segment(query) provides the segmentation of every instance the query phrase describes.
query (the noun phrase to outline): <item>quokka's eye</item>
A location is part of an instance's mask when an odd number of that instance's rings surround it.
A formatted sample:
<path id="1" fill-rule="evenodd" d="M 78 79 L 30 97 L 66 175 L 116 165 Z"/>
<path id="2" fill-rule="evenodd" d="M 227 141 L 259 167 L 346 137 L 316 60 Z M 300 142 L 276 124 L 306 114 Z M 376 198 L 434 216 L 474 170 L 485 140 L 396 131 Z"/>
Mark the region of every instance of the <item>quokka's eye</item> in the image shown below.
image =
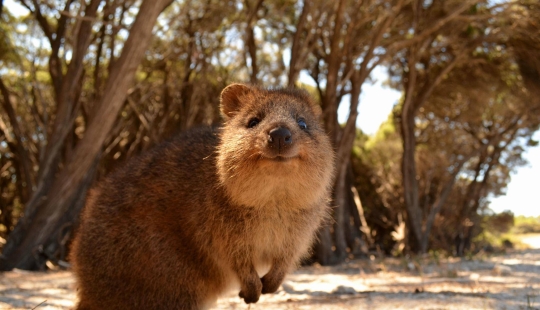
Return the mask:
<path id="1" fill-rule="evenodd" d="M 306 130 L 307 129 L 307 125 L 305 120 L 302 118 L 301 118 L 297 120 L 297 122 L 299 126 L 302 130 Z"/>
<path id="2" fill-rule="evenodd" d="M 248 124 L 248 128 L 252 128 L 259 124 L 260 120 L 257 118 L 253 118 L 249 120 Z"/>

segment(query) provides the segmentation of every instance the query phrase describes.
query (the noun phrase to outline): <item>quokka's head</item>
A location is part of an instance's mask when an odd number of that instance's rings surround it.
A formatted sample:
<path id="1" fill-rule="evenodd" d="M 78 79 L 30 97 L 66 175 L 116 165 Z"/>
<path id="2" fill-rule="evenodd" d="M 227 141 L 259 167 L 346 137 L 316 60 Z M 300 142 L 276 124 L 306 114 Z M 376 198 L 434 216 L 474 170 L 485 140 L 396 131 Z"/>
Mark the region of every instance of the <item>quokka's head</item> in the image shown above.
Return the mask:
<path id="1" fill-rule="evenodd" d="M 218 168 L 221 182 L 227 189 L 232 199 L 241 204 L 257 206 L 276 202 L 294 204 L 302 200 L 302 204 L 311 203 L 327 193 L 331 182 L 333 167 L 333 151 L 329 140 L 320 122 L 321 110 L 305 91 L 294 89 L 264 89 L 241 84 L 231 84 L 223 90 L 221 96 L 221 111 L 225 119 L 225 123 L 218 152 Z"/>

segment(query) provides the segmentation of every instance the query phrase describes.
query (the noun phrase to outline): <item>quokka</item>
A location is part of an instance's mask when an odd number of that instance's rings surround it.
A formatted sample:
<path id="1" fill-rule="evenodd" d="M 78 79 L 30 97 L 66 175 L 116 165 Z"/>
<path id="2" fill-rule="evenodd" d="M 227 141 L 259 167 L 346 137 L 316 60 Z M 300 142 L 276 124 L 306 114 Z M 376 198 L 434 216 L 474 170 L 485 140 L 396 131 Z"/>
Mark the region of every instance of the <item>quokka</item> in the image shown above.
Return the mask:
<path id="1" fill-rule="evenodd" d="M 292 89 L 266 89 L 240 84 L 231 84 L 222 91 L 220 108 L 225 120 L 222 128 L 201 128 L 188 131 L 134 159 L 112 173 L 90 192 L 71 251 L 71 256 L 78 285 L 79 309 L 205 309 L 213 306 L 220 295 L 231 290 L 237 290 L 246 303 L 257 303 L 261 294 L 273 293 L 278 289 L 284 278 L 308 252 L 316 231 L 327 214 L 334 167 L 334 156 L 330 141 L 319 121 L 321 110 L 304 91 Z"/>

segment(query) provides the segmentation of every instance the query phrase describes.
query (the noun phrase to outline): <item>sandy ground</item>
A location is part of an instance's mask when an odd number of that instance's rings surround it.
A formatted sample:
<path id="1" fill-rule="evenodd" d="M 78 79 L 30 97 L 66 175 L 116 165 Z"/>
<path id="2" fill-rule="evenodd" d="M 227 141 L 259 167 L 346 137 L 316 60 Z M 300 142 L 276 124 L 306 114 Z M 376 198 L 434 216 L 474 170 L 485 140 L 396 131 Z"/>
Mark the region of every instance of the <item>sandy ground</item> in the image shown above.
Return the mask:
<path id="1" fill-rule="evenodd" d="M 289 276 L 276 294 L 264 295 L 258 303 L 248 308 L 235 294 L 226 297 L 219 302 L 216 309 L 399 309 L 540 309 L 540 236 L 536 236 L 525 242 L 537 248 L 523 251 L 512 251 L 503 255 L 484 256 L 472 260 L 451 258 L 438 260 L 433 258 L 421 259 L 380 259 L 376 258 L 356 260 L 334 267 L 311 266 L 302 268 Z M 42 273 L 17 271 L 0 274 L 0 309 L 70 309 L 76 301 L 72 274 L 68 271 L 57 271 Z"/>
<path id="2" fill-rule="evenodd" d="M 529 246 L 530 248 L 535 249 L 540 249 L 540 234 L 531 234 L 527 235 L 523 235 L 520 239 L 520 243 L 521 242 Z"/>

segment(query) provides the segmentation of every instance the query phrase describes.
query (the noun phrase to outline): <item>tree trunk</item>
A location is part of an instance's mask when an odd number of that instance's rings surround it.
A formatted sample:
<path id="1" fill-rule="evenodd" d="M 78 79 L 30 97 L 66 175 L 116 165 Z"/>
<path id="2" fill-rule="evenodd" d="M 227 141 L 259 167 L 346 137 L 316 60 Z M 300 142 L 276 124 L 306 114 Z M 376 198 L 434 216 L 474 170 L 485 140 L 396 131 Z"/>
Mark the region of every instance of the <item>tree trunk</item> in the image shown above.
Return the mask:
<path id="1" fill-rule="evenodd" d="M 415 66 L 418 55 L 416 54 L 421 48 L 418 46 L 411 47 L 408 53 L 408 67 L 407 80 L 405 92 L 405 98 L 401 113 L 401 120 L 400 124 L 403 149 L 402 164 L 402 178 L 405 202 L 408 215 L 409 223 L 411 230 L 422 253 L 427 252 L 427 241 L 429 238 L 429 230 L 427 233 L 423 224 L 424 215 L 419 203 L 419 187 L 417 177 L 416 161 L 415 157 L 416 151 L 415 118 L 418 111 L 425 103 L 434 90 L 443 80 L 450 71 L 458 64 L 461 57 L 465 52 L 456 56 L 438 73 L 434 79 L 427 81 L 422 85 L 417 81 L 417 70 Z M 425 232 L 428 236 L 423 236 Z"/>
<path id="2" fill-rule="evenodd" d="M 323 120 L 326 131 L 335 148 L 337 147 L 337 139 L 340 128 L 337 119 L 337 112 L 338 100 L 337 96 L 338 76 L 340 61 L 341 50 L 339 48 L 344 11 L 345 7 L 344 0 L 339 1 L 335 19 L 334 34 L 332 37 L 331 50 L 328 56 L 328 71 L 326 88 L 324 94 L 321 98 L 323 111 Z M 316 246 L 316 255 L 319 262 L 324 265 L 333 264 L 337 263 L 336 254 L 333 249 L 333 239 L 329 227 L 325 226 L 318 231 L 319 240 Z M 332 206 L 336 207 L 334 216 L 336 219 L 334 228 L 339 230 L 334 232 L 334 236 L 337 235 L 336 240 L 344 238 L 341 221 L 342 215 L 341 204 L 337 200 L 341 198 L 335 196 L 336 188 L 334 188 Z M 340 178 L 338 168 L 336 166 L 336 177 L 334 185 L 339 186 L 338 182 Z"/>
<path id="3" fill-rule="evenodd" d="M 59 80 L 64 82 L 59 85 L 55 84 L 57 109 L 51 134 L 47 139 L 47 144 L 44 156 L 40 162 L 40 168 L 36 183 L 36 188 L 25 207 L 25 216 L 30 218 L 42 202 L 42 198 L 45 197 L 50 190 L 57 172 L 61 157 L 61 152 L 64 141 L 71 130 L 76 115 L 73 110 L 75 104 L 74 99 L 78 97 L 74 90 L 81 88 L 76 86 L 76 83 L 80 82 L 83 70 L 83 59 L 89 46 L 92 32 L 92 28 L 91 19 L 86 19 L 82 21 L 77 34 L 77 43 L 73 53 L 73 57 L 68 67 L 66 75 L 61 78 L 55 78 L 53 71 L 53 64 L 49 64 L 51 72 L 51 77 L 56 84 Z M 94 18 L 101 0 L 92 0 L 85 10 L 85 17 Z M 52 58 L 56 57 L 53 50 Z M 25 217 L 21 219 L 25 222 Z M 57 59 L 51 62 L 57 62 Z"/>
<path id="4" fill-rule="evenodd" d="M 257 0 L 257 2 L 253 8 L 249 8 L 249 1 L 246 0 L 244 3 L 248 12 L 245 12 L 249 15 L 246 23 L 245 38 L 245 53 L 249 54 L 250 62 L 251 62 L 250 83 L 257 84 L 258 80 L 257 76 L 259 71 L 258 65 L 257 52 L 257 48 L 255 38 L 254 27 L 257 20 L 257 14 L 262 5 L 264 0 Z M 247 64 L 247 56 L 246 58 L 246 66 Z"/>
<path id="5" fill-rule="evenodd" d="M 369 246 L 362 237 L 363 232 L 366 236 L 366 240 L 370 238 L 370 233 L 366 234 L 365 232 L 370 230 L 369 229 L 366 224 L 361 203 L 359 199 L 359 195 L 354 185 L 354 178 L 352 164 L 349 164 L 347 169 L 346 182 L 349 189 L 347 192 L 348 222 L 346 226 L 347 230 L 347 243 L 353 255 L 357 256 L 363 254 L 367 254 Z"/>
<path id="6" fill-rule="evenodd" d="M 434 221 L 436 216 L 440 211 L 442 207 L 445 203 L 453 188 L 458 174 L 461 170 L 461 168 L 465 162 L 465 161 L 460 162 L 458 166 L 452 174 L 439 195 L 435 202 L 432 206 L 427 217 L 426 222 L 424 226 L 422 238 L 420 243 L 420 247 L 421 253 L 426 253 L 428 248 L 429 242 L 429 238 Z"/>
<path id="7" fill-rule="evenodd" d="M 28 214 L 20 221 L 8 240 L 3 252 L 0 262 L 0 270 L 10 270 L 14 268 L 25 269 L 40 269 L 42 262 L 34 258 L 34 253 L 46 251 L 49 247 L 58 248 L 58 245 L 50 245 L 58 242 L 55 234 L 62 223 L 66 221 L 64 215 L 77 216 L 79 212 L 74 212 L 79 201 L 85 196 L 89 178 L 102 146 L 126 98 L 128 89 L 134 77 L 137 68 L 143 57 L 151 38 L 153 26 L 162 10 L 170 4 L 171 0 L 145 0 L 142 4 L 120 56 L 113 67 L 104 92 L 103 100 L 96 104 L 94 116 L 88 126 L 83 138 L 74 149 L 72 159 L 60 173 L 51 186 L 51 190 L 39 198 L 44 202 L 32 214 Z M 43 253 L 47 256 L 54 253 Z"/>
<path id="8" fill-rule="evenodd" d="M 289 66 L 288 79 L 288 87 L 294 87 L 299 76 L 301 68 L 302 68 L 306 57 L 302 58 L 302 50 L 305 49 L 305 45 L 309 42 L 308 38 L 307 38 L 301 42 L 302 34 L 303 32 L 307 32 L 308 37 L 310 32 L 308 30 L 304 30 L 307 18 L 311 8 L 312 2 L 310 1 L 304 1 L 301 15 L 296 26 L 296 31 L 293 40 L 291 50 L 291 54 Z"/>
<path id="9" fill-rule="evenodd" d="M 350 222 L 346 215 L 349 214 L 348 210 L 351 206 L 347 202 L 347 195 L 350 190 L 350 185 L 347 181 L 347 170 L 349 166 L 352 147 L 356 136 L 356 122 L 358 115 L 359 98 L 363 81 L 359 80 L 359 75 L 355 74 L 352 79 L 351 99 L 348 119 L 344 128 L 341 132 L 340 139 L 337 143 L 336 166 L 336 179 L 334 189 L 334 200 L 336 205 L 335 214 L 335 222 L 334 229 L 336 252 L 336 258 L 339 263 L 347 257 L 346 247 L 345 226 L 349 225 Z"/>
<path id="10" fill-rule="evenodd" d="M 327 133 L 330 137 L 331 141 L 336 145 L 338 135 L 340 128 L 337 117 L 337 109 L 339 103 L 337 97 L 337 90 L 339 82 L 338 78 L 339 69 L 341 64 L 342 50 L 340 49 L 341 35 L 344 16 L 345 4 L 345 0 L 339 0 L 337 7 L 337 11 L 335 15 L 333 33 L 330 46 L 331 50 L 327 57 L 328 69 L 326 79 L 326 88 L 322 99 L 323 117 L 324 123 Z"/>
<path id="11" fill-rule="evenodd" d="M 331 265 L 335 264 L 334 252 L 332 248 L 333 244 L 332 240 L 332 236 L 330 230 L 330 225 L 326 222 L 323 227 L 320 228 L 317 234 L 317 241 L 314 247 L 314 254 L 316 261 L 323 265 Z"/>

